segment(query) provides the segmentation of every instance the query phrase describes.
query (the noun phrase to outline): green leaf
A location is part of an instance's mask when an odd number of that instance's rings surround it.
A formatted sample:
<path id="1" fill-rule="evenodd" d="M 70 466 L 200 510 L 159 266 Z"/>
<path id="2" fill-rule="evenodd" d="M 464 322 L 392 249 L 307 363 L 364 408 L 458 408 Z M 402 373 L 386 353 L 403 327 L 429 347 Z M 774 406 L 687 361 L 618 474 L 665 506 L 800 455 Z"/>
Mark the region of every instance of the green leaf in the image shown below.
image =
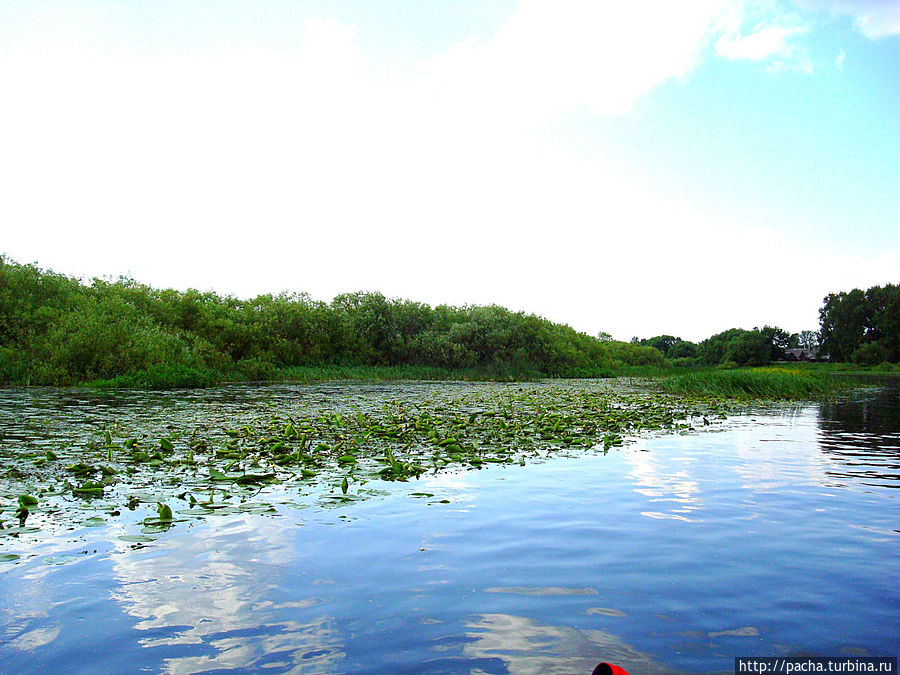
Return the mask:
<path id="1" fill-rule="evenodd" d="M 160 448 L 167 452 L 174 452 L 174 447 L 171 441 L 167 438 L 164 437 L 160 439 Z"/>
<path id="2" fill-rule="evenodd" d="M 73 493 L 82 496 L 102 496 L 105 485 L 101 482 L 97 481 L 87 481 L 81 486 L 73 489 Z"/>
<path id="3" fill-rule="evenodd" d="M 348 481 L 346 477 L 345 476 L 341 484 L 341 489 L 343 494 L 347 494 L 348 488 Z"/>
<path id="4" fill-rule="evenodd" d="M 158 513 L 158 517 L 160 521 L 167 522 L 171 522 L 173 518 L 173 513 L 170 507 L 166 504 L 158 503 L 157 509 Z"/>
<path id="5" fill-rule="evenodd" d="M 26 494 L 19 496 L 18 501 L 19 505 L 23 507 L 31 506 L 35 506 L 38 504 L 38 500 L 34 496 Z"/>
<path id="6" fill-rule="evenodd" d="M 266 473 L 264 474 L 246 474 L 235 479 L 235 484 L 243 485 L 261 483 L 274 478 L 276 474 L 272 473 Z"/>

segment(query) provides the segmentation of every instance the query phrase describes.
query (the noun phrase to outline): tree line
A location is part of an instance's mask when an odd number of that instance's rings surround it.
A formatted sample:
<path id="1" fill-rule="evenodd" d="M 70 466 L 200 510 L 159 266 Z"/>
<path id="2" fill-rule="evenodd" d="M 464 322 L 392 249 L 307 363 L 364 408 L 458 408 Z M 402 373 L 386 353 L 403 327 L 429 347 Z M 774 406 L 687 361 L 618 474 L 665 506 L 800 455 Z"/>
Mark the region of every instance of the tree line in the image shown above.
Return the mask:
<path id="1" fill-rule="evenodd" d="M 776 326 L 765 326 L 751 330 L 732 328 L 695 343 L 670 335 L 662 335 L 647 339 L 632 338 L 632 343 L 657 349 L 669 360 L 706 365 L 720 365 L 729 364 L 758 366 L 791 358 L 790 350 L 801 348 L 805 356 L 866 366 L 900 362 L 900 286 L 890 284 L 862 290 L 856 289 L 849 292 L 832 293 L 825 297 L 819 312 L 820 330 L 791 333 Z"/>
<path id="2" fill-rule="evenodd" d="M 209 291 L 157 289 L 128 278 L 86 282 L 27 264 L 19 264 L 0 254 L 0 385 L 65 385 L 134 376 L 130 381 L 162 386 L 200 385 L 225 380 L 273 380 L 281 370 L 297 366 L 424 366 L 493 379 L 612 376 L 643 367 L 737 364 L 760 365 L 783 359 L 790 348 L 801 347 L 864 365 L 900 361 L 900 287 L 893 285 L 828 295 L 820 312 L 821 330 L 793 334 L 772 325 L 750 330 L 731 328 L 696 344 L 671 335 L 620 342 L 605 334 L 593 337 L 547 319 L 497 306 L 434 306 L 408 300 L 390 299 L 377 292 L 344 293 L 326 304 L 303 293 L 266 294 L 247 301 Z"/>
<path id="3" fill-rule="evenodd" d="M 224 380 L 271 380 L 282 367 L 326 365 L 379 366 L 428 366 L 499 379 L 548 376 L 610 376 L 627 364 L 662 364 L 663 358 L 655 350 L 637 345 L 601 342 L 566 325 L 494 305 L 456 307 L 385 298 L 382 294 L 358 292 L 339 295 L 330 303 L 314 300 L 304 293 L 263 295 L 247 300 L 194 290 L 156 289 L 125 277 L 114 281 L 95 279 L 91 283 L 0 257 L 0 384 L 68 385 L 141 373 L 140 383 L 155 380 L 163 386 L 195 385 Z"/>

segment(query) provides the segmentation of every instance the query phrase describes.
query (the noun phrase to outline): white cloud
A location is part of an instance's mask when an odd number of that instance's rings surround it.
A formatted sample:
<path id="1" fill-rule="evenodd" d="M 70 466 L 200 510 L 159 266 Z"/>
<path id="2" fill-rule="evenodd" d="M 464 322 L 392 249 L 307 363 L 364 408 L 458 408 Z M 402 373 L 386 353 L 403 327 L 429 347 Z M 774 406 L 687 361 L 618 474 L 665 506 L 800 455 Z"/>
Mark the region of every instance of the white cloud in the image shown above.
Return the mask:
<path id="1" fill-rule="evenodd" d="M 799 6 L 806 9 L 827 11 L 834 15 L 839 15 L 851 17 L 857 29 L 869 39 L 878 39 L 892 36 L 900 35 L 900 4 L 895 0 L 793 0 Z"/>
<path id="2" fill-rule="evenodd" d="M 731 59 L 738 60 L 742 59 L 760 61 L 775 56 L 782 56 L 789 55 L 792 50 L 790 39 L 807 31 L 802 27 L 771 26 L 758 26 L 749 35 L 742 35 L 738 33 L 727 34 L 720 37 L 716 44 L 716 52 L 721 56 Z"/>
<path id="3" fill-rule="evenodd" d="M 813 254 L 794 256 L 795 245 L 773 253 L 769 235 L 753 227 L 726 226 L 697 207 L 681 204 L 620 168 L 555 148 L 540 137 L 540 122 L 578 107 L 597 115 L 621 114 L 660 83 L 689 75 L 704 49 L 721 29 L 739 31 L 744 16 L 733 2 L 527 3 L 486 41 L 462 44 L 403 77 L 371 72 L 352 27 L 329 20 L 309 20 L 296 49 L 240 48 L 142 52 L 108 42 L 80 40 L 78 35 L 0 46 L 0 90 L 6 103 L 0 110 L 3 250 L 14 258 L 81 275 L 130 273 L 157 286 L 213 288 L 243 296 L 291 288 L 325 299 L 352 289 L 379 289 L 387 295 L 458 304 L 493 302 L 546 315 L 592 333 L 604 328 L 623 338 L 672 331 L 696 339 L 741 322 L 779 322 L 795 330 L 815 326 L 815 309 L 825 292 L 841 288 Z M 796 282 L 755 274 L 773 260 L 796 272 Z M 811 316 L 790 322 L 797 295 L 785 296 L 785 286 L 798 287 Z M 862 280 L 872 261 L 842 260 L 839 268 Z M 770 50 L 750 41 L 745 54 Z M 881 266 L 899 277 L 896 259 Z"/>
<path id="4" fill-rule="evenodd" d="M 732 3 L 719 0 L 700 0 L 689 3 L 654 2 L 600 3 L 583 0 L 563 0 L 553 3 L 524 0 L 516 14 L 488 41 L 460 45 L 429 64 L 430 73 L 445 91 L 445 101 L 478 102 L 477 112 L 539 121 L 582 104 L 593 114 L 619 114 L 628 111 L 637 99 L 666 80 L 686 76 L 695 65 L 709 33 Z"/>
<path id="5" fill-rule="evenodd" d="M 846 50 L 841 49 L 838 55 L 835 59 L 835 66 L 838 70 L 842 71 L 846 58 Z"/>
<path id="6" fill-rule="evenodd" d="M 811 25 L 798 14 L 773 3 L 761 2 L 746 2 L 735 6 L 729 20 L 722 25 L 722 32 L 715 45 L 716 55 L 733 60 L 746 60 L 766 63 L 769 71 L 796 70 L 810 74 L 814 70 L 808 49 L 800 39 L 811 31 Z"/>

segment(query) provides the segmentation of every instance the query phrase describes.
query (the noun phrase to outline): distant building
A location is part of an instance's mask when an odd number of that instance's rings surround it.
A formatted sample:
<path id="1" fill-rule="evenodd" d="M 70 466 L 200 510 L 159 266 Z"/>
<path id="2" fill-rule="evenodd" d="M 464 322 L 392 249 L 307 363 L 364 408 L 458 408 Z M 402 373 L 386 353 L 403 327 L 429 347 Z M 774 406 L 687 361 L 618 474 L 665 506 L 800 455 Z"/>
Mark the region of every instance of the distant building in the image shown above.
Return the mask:
<path id="1" fill-rule="evenodd" d="M 785 350 L 784 355 L 784 360 L 789 362 L 806 361 L 816 361 L 820 360 L 818 349 L 796 348 L 790 348 Z"/>

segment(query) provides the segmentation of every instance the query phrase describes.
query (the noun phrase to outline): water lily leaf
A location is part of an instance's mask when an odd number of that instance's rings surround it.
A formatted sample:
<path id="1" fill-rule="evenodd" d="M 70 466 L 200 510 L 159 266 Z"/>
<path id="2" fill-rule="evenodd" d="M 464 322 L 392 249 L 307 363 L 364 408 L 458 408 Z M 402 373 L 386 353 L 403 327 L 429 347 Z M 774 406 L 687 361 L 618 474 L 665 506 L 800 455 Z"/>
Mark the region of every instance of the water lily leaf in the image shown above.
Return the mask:
<path id="1" fill-rule="evenodd" d="M 19 496 L 18 501 L 19 505 L 24 507 L 33 506 L 37 506 L 38 502 L 37 498 L 31 495 L 26 494 Z"/>
<path id="2" fill-rule="evenodd" d="M 266 473 L 264 474 L 248 474 L 235 478 L 234 480 L 235 484 L 244 485 L 260 483 L 276 478 L 274 473 Z"/>
<path id="3" fill-rule="evenodd" d="M 225 481 L 230 480 L 228 476 L 213 467 L 210 467 L 209 472 L 209 478 L 212 480 L 221 481 Z"/>
<path id="4" fill-rule="evenodd" d="M 87 481 L 79 487 L 73 489 L 74 494 L 82 496 L 102 496 L 104 490 L 105 484 L 98 481 Z"/>
<path id="5" fill-rule="evenodd" d="M 157 506 L 158 516 L 158 520 L 162 522 L 171 521 L 173 518 L 173 514 L 171 508 L 167 505 L 162 503 L 158 503 Z"/>

